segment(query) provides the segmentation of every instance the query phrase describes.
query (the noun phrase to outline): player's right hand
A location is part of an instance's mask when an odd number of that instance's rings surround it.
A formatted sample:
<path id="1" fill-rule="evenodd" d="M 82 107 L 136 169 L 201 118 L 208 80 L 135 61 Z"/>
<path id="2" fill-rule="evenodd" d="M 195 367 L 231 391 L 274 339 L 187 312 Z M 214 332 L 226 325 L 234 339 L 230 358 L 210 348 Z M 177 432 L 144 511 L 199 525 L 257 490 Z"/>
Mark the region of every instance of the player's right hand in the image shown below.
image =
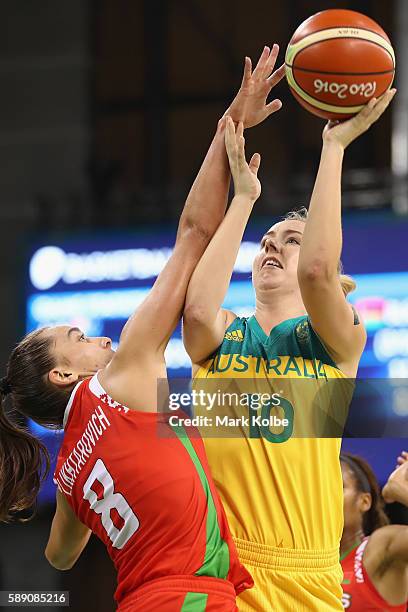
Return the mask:
<path id="1" fill-rule="evenodd" d="M 407 462 L 408 462 L 408 452 L 403 450 L 397 460 L 397 465 L 401 465 Z"/>
<path id="2" fill-rule="evenodd" d="M 259 168 L 261 159 L 259 154 L 255 153 L 248 164 L 245 157 L 245 140 L 243 136 L 243 131 L 244 127 L 241 121 L 236 128 L 231 117 L 227 116 L 226 120 L 225 141 L 227 153 L 234 184 L 235 196 L 246 196 L 251 202 L 255 202 L 259 198 L 261 191 L 261 185 L 257 175 Z"/>
<path id="3" fill-rule="evenodd" d="M 371 99 L 359 113 L 352 118 L 343 122 L 334 122 L 330 121 L 325 127 L 323 133 L 323 141 L 327 143 L 333 142 L 338 144 L 344 149 L 352 142 L 371 127 L 372 124 L 377 121 L 384 112 L 390 103 L 396 93 L 396 89 L 390 89 L 384 93 L 381 97 Z"/>
<path id="4" fill-rule="evenodd" d="M 395 469 L 390 475 L 387 482 L 382 490 L 383 497 L 386 503 L 392 503 L 396 501 L 403 503 L 402 497 L 406 497 L 406 492 L 408 489 L 408 461 L 405 461 Z M 401 497 L 401 490 L 403 495 Z"/>
<path id="5" fill-rule="evenodd" d="M 253 72 L 250 57 L 245 58 L 244 74 L 240 88 L 236 96 L 225 114 L 231 117 L 234 123 L 243 122 L 244 128 L 248 128 L 257 125 L 266 119 L 270 115 L 278 111 L 282 107 L 282 103 L 279 99 L 275 99 L 267 103 L 268 96 L 272 89 L 285 75 L 285 66 L 284 64 L 274 71 L 275 64 L 279 50 L 279 46 L 275 43 L 272 48 L 265 46 L 263 51 Z"/>

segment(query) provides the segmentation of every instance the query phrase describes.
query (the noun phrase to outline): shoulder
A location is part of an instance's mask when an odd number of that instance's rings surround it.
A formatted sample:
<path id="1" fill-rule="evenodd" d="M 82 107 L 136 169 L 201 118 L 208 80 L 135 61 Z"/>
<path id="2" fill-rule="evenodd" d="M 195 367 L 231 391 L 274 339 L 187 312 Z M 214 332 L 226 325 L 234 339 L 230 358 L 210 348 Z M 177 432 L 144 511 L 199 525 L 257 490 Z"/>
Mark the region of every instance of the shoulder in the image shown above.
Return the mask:
<path id="1" fill-rule="evenodd" d="M 308 315 L 295 318 L 287 321 L 287 335 L 294 344 L 293 350 L 298 350 L 302 357 L 309 359 L 315 359 L 320 361 L 325 364 L 336 368 L 337 366 L 329 351 L 322 340 L 314 329 Z"/>
<path id="2" fill-rule="evenodd" d="M 361 352 L 358 352 L 358 357 L 350 353 L 348 360 L 340 360 L 327 344 L 323 340 L 313 326 L 311 321 L 307 317 L 307 324 L 309 328 L 311 340 L 311 347 L 315 357 L 341 373 L 345 377 L 352 379 L 356 377 L 359 361 L 361 356 Z"/>
<path id="3" fill-rule="evenodd" d="M 242 317 L 231 314 L 229 320 L 229 324 L 226 326 L 222 341 L 217 350 L 213 354 L 222 353 L 240 353 L 251 354 L 259 339 L 258 326 L 254 316 L 247 317 L 247 316 Z"/>
<path id="4" fill-rule="evenodd" d="M 218 345 L 206 358 L 201 361 L 193 363 L 192 368 L 193 377 L 196 377 L 197 373 L 203 368 L 205 369 L 208 363 L 211 363 L 217 356 L 217 355 L 241 353 L 244 347 L 247 343 L 248 333 L 248 317 L 240 317 L 231 311 L 227 310 L 222 310 L 225 315 L 225 327 Z"/>
<path id="5" fill-rule="evenodd" d="M 224 310 L 226 327 L 225 328 L 225 337 L 232 332 L 239 330 L 245 330 L 247 326 L 248 322 L 248 317 L 240 317 L 231 311 L 227 310 Z"/>

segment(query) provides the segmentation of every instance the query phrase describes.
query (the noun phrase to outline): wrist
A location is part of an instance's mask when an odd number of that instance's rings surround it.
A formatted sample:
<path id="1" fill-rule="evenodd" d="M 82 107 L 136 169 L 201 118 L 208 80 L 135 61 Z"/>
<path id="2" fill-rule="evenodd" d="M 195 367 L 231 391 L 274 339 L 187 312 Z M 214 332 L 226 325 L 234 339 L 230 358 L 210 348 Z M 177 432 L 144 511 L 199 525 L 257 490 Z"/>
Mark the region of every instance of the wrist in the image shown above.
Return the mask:
<path id="1" fill-rule="evenodd" d="M 383 488 L 382 493 L 384 499 L 386 503 L 391 503 L 398 502 L 404 505 L 408 506 L 408 487 L 394 481 L 390 479 Z"/>
<path id="2" fill-rule="evenodd" d="M 255 197 L 252 195 L 244 193 L 236 193 L 233 198 L 231 205 L 235 204 L 234 205 L 242 207 L 246 207 L 250 209 L 252 209 L 255 203 L 259 196 Z"/>
<path id="3" fill-rule="evenodd" d="M 323 141 L 323 150 L 326 151 L 331 151 L 336 153 L 342 157 L 344 153 L 345 147 L 346 149 L 345 145 L 336 139 L 330 138 L 325 138 Z"/>
<path id="4" fill-rule="evenodd" d="M 231 108 L 228 108 L 224 113 L 220 121 L 223 121 L 227 115 L 228 116 L 231 117 L 231 118 L 236 128 L 241 120 L 244 124 L 244 128 L 246 127 L 243 118 L 239 118 L 235 117 L 233 112 L 231 112 Z"/>

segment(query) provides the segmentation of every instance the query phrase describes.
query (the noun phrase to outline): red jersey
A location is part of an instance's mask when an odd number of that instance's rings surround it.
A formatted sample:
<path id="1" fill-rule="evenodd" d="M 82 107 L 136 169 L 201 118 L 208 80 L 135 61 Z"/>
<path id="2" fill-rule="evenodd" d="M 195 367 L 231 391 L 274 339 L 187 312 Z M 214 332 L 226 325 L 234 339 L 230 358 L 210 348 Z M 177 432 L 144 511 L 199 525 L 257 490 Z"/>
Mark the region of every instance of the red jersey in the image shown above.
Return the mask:
<path id="1" fill-rule="evenodd" d="M 118 603 L 128 594 L 148 582 L 162 577 L 181 576 L 206 576 L 225 579 L 232 583 L 237 594 L 253 585 L 252 577 L 240 563 L 229 530 L 220 499 L 211 478 L 202 441 L 195 429 L 170 426 L 166 415 L 132 410 L 116 402 L 103 390 L 96 375 L 76 385 L 64 414 L 64 440 L 57 460 L 54 481 L 65 496 L 77 517 L 104 542 L 118 573 L 118 586 L 114 597 Z"/>
<path id="2" fill-rule="evenodd" d="M 343 595 L 342 602 L 345 609 L 360 612 L 406 612 L 407 608 L 406 604 L 394 606 L 387 603 L 380 595 L 371 581 L 363 565 L 363 559 L 364 551 L 368 542 L 369 538 L 367 537 L 344 557 L 341 561 L 344 577 L 342 585 L 343 589 Z"/>

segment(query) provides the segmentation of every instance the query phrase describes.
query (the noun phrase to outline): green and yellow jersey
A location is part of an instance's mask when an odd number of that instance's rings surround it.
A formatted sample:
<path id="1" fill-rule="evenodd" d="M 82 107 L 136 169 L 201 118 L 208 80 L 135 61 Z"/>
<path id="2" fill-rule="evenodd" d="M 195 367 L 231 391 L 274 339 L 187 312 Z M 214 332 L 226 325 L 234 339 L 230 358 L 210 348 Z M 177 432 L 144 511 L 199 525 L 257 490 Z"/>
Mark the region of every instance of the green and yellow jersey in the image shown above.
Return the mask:
<path id="1" fill-rule="evenodd" d="M 245 428 L 244 435 L 232 437 L 203 437 L 212 474 L 222 498 L 233 537 L 271 546 L 308 550 L 332 550 L 338 547 L 343 527 L 342 481 L 339 457 L 342 427 L 351 397 L 353 386 L 336 366 L 305 316 L 287 320 L 273 328 L 269 336 L 265 334 L 254 316 L 247 318 L 236 318 L 226 331 L 222 344 L 214 354 L 200 365 L 195 375 L 194 388 L 199 389 L 203 384 L 202 379 L 231 379 L 243 391 L 253 393 L 268 386 L 271 394 L 275 393 L 281 396 L 280 406 L 272 408 L 280 417 L 284 416 L 288 422 L 285 427 L 252 426 Z M 271 415 L 271 405 L 260 409 L 265 416 Z"/>

